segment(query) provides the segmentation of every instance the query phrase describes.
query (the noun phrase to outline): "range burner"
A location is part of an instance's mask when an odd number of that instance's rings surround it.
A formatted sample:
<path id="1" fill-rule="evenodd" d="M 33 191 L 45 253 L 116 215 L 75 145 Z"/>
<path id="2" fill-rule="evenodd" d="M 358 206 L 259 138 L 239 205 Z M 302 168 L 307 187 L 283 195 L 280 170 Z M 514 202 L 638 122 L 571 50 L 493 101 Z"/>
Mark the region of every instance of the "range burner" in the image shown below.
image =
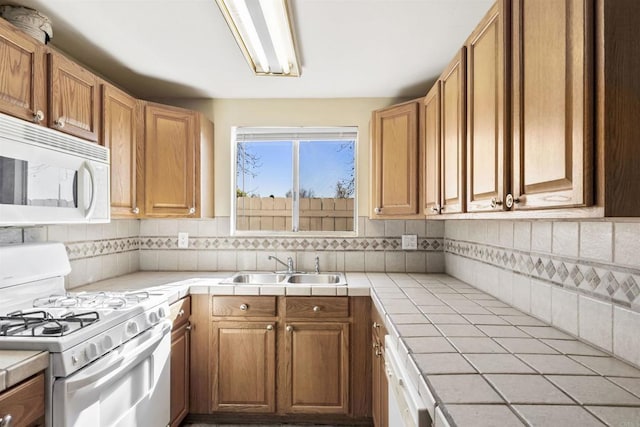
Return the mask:
<path id="1" fill-rule="evenodd" d="M 135 305 L 150 298 L 149 292 L 89 292 L 87 293 L 53 295 L 46 297 L 35 299 L 32 305 L 37 308 L 69 308 L 73 307 L 82 308 L 105 309 L 117 310 L 127 308 Z"/>
<path id="2" fill-rule="evenodd" d="M 99 321 L 99 313 L 94 311 L 80 313 L 76 314 L 72 312 L 65 313 L 57 317 L 43 310 L 26 312 L 20 311 L 10 313 L 5 316 L 0 316 L 0 336 L 10 336 L 57 337 L 66 335 L 79 330 Z"/>

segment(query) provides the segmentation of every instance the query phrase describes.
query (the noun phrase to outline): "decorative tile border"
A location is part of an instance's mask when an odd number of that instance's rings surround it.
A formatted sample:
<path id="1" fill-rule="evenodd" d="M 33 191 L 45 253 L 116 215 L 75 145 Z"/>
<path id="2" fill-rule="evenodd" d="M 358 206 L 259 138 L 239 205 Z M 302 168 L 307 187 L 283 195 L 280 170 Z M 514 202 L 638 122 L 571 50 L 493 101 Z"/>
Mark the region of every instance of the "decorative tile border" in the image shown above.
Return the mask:
<path id="1" fill-rule="evenodd" d="M 114 254 L 139 250 L 140 248 L 140 239 L 137 237 L 129 237 L 125 238 L 119 238 L 89 241 L 69 242 L 65 243 L 66 248 L 70 261 Z"/>
<path id="2" fill-rule="evenodd" d="M 510 271 L 576 291 L 600 299 L 613 302 L 626 307 L 639 308 L 640 302 L 640 270 L 578 259 L 524 251 L 458 240 L 445 239 L 444 252 L 479 261 L 506 270 Z"/>
<path id="3" fill-rule="evenodd" d="M 189 239 L 189 249 L 194 250 L 268 250 L 291 251 L 401 251 L 401 238 L 274 238 L 252 237 L 194 237 Z M 144 250 L 164 250 L 177 249 L 177 238 L 169 237 L 157 237 L 141 237 L 140 248 Z M 444 242 L 443 238 L 420 238 L 418 242 L 418 251 L 443 252 Z"/>

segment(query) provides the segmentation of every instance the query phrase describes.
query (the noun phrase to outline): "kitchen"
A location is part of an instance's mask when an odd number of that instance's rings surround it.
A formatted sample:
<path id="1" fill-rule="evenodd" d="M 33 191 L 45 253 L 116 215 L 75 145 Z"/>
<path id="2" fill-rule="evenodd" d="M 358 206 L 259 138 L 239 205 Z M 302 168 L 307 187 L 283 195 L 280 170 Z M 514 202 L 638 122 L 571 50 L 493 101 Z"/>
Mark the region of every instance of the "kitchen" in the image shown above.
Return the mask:
<path id="1" fill-rule="evenodd" d="M 638 46 L 633 33 L 639 14 L 635 2 L 564 1 L 579 22 L 576 4 L 593 14 L 596 26 L 570 24 L 571 31 L 585 31 L 583 38 L 573 33 L 567 81 L 537 81 L 536 70 L 517 67 L 527 63 L 512 37 L 511 77 L 499 76 L 504 85 L 493 106 L 496 120 L 494 133 L 522 144 L 496 154 L 496 174 L 489 173 L 501 185 L 492 194 L 475 191 L 487 179 L 473 165 L 488 165 L 481 153 L 463 147 L 488 130 L 458 119 L 457 127 L 441 124 L 442 145 L 453 139 L 468 160 L 451 175 L 449 162 L 431 166 L 439 155 L 420 157 L 416 153 L 430 152 L 429 118 L 457 113 L 456 109 L 434 108 L 427 100 L 447 100 L 450 94 L 472 96 L 471 74 L 464 90 L 452 91 L 451 76 L 460 68 L 470 70 L 475 31 L 492 2 L 458 3 L 476 11 L 460 18 L 469 21 L 449 30 L 460 37 L 451 44 L 440 64 L 418 78 L 397 76 L 401 87 L 421 82 L 403 95 L 378 95 L 344 88 L 342 93 L 323 98 L 321 88 L 305 97 L 278 98 L 287 85 L 298 85 L 296 78 L 248 77 L 234 95 L 201 97 L 179 84 L 168 84 L 149 70 L 147 78 L 130 72 L 118 80 L 122 68 L 108 53 L 97 59 L 97 49 L 87 49 L 90 23 L 78 19 L 67 34 L 60 28 L 53 41 L 58 38 L 72 59 L 117 83 L 109 98 L 120 102 L 133 94 L 156 102 L 146 113 L 158 117 L 183 107 L 195 113 L 189 116 L 193 126 L 207 129 L 194 138 L 199 151 L 200 194 L 192 195 L 198 212 L 188 213 L 193 206 L 184 203 L 170 214 L 150 196 L 170 185 L 151 172 L 149 165 L 163 161 L 147 149 L 139 161 L 148 167 L 140 172 L 124 156 L 115 161 L 111 150 L 111 222 L 1 227 L 0 240 L 4 244 L 52 241 L 65 243 L 70 271 L 63 282 L 67 290 L 152 288 L 151 293 L 171 293 L 171 303 L 191 293 L 191 404 L 187 421 L 249 422 L 268 418 L 250 414 L 250 407 L 216 411 L 212 376 L 203 381 L 194 372 L 233 372 L 237 367 L 208 362 L 209 339 L 225 337 L 231 326 L 252 319 L 224 311 L 211 315 L 217 297 L 262 296 L 267 285 L 224 285 L 220 281 L 239 271 L 274 271 L 284 269 L 269 254 L 284 261 L 291 256 L 297 271 L 314 272 L 317 258 L 321 272 L 346 272 L 347 286 L 274 286 L 270 306 L 254 321 L 279 335 L 267 341 L 273 355 L 270 385 L 288 382 L 280 365 L 288 353 L 286 328 L 307 319 L 297 307 L 305 307 L 311 298 L 335 298 L 309 307 L 331 308 L 327 323 L 346 327 L 327 332 L 334 340 L 348 341 L 353 352 L 347 361 L 329 357 L 339 367 L 350 367 L 333 410 L 343 418 L 307 416 L 278 391 L 255 414 L 273 413 L 272 421 L 370 423 L 385 425 L 376 409 L 376 367 L 384 348 L 385 328 L 426 408 L 422 413 L 437 425 L 633 425 L 638 420 L 638 377 L 633 367 L 640 367 L 637 131 L 632 125 L 637 113 L 638 85 L 631 71 L 639 68 L 637 57 L 617 53 Z M 232 127 L 357 126 L 357 148 L 354 158 L 358 191 L 350 231 L 299 236 L 278 232 L 245 232 L 231 227 L 237 225 L 237 197 L 231 197 L 236 177 Z M 504 166 L 527 150 L 527 138 L 540 137 L 538 117 L 525 115 L 518 107 L 561 105 L 565 114 L 545 112 L 551 137 L 558 137 L 558 117 L 564 135 L 564 126 L 573 126 L 571 137 L 592 144 L 568 144 L 574 161 L 567 169 L 583 200 L 552 199 L 573 207 L 549 209 L 530 207 L 546 183 L 528 186 L 517 180 L 538 179 L 531 170 L 516 172 L 517 167 L 531 167 L 530 161 L 557 167 L 555 143 L 510 168 Z M 415 134 L 405 140 L 419 141 L 405 151 L 394 145 L 406 159 L 385 160 L 384 137 L 376 124 L 394 126 L 395 117 L 416 117 Z M 223 31 L 230 57 L 238 59 L 234 72 L 248 74 L 222 15 L 213 3 L 208 14 L 198 14 L 198 20 L 214 17 Z M 382 315 L 371 337 L 355 313 L 365 313 L 367 303 Z M 520 92 L 515 84 L 519 75 L 529 76 L 545 94 L 538 105 L 524 83 Z M 531 1 L 498 2 L 504 9 L 499 22 L 506 34 L 508 10 L 515 22 L 517 8 Z M 296 24 L 300 13 L 321 14 L 323 2 L 293 3 Z M 410 195 L 404 211 L 389 214 L 385 197 Z M 531 395 L 513 397 L 509 381 L 531 379 Z M 579 54 L 578 40 L 603 39 L 591 56 Z M 27 4 L 64 23 L 60 12 L 35 1 Z M 393 181 L 393 191 L 385 191 L 383 176 L 398 177 L 398 162 L 408 161 L 400 171 L 405 178 Z M 488 118 L 468 100 L 466 114 L 479 121 Z M 562 85 L 572 95 L 557 104 L 553 85 Z M 303 78 L 314 73 L 310 56 L 302 62 Z M 403 249 L 402 236 L 416 237 L 416 249 Z M 140 130 L 135 136 L 142 147 L 153 128 Z M 523 351 L 518 345 L 543 343 L 545 350 Z M 101 121 L 93 122 L 95 137 L 85 134 L 81 138 L 99 140 Z M 169 66 L 170 61 L 161 55 L 146 62 Z M 356 388 L 373 380 L 373 396 Z M 388 14 L 397 11 L 388 2 L 375 2 Z M 448 61 L 467 45 L 465 60 Z M 457 396 L 457 390 L 478 390 L 478 396 Z M 301 36 L 299 47 L 305 57 L 312 54 Z M 186 233 L 187 249 L 179 248 L 179 233 Z M 422 180 L 422 169 L 443 171 Z M 490 360 L 500 360 L 504 370 L 491 370 Z M 594 389 L 594 396 L 580 396 L 578 389 Z M 51 135 L 66 132 L 73 124 L 47 132 Z M 474 181 L 459 175 L 467 165 Z M 360 359 L 355 356 L 358 346 L 368 346 Z M 133 191 L 121 182 L 139 180 Z M 465 305 L 447 294 L 465 295 Z M 540 8 L 557 11 L 557 1 Z M 160 188 L 153 188 L 150 176 L 160 181 Z M 557 401 L 533 394 L 557 395 Z M 58 68 L 71 69 L 62 58 Z M 195 284 L 184 281 L 195 277 L 203 280 Z M 142 116 L 135 98 L 132 109 Z M 180 282 L 168 292 L 167 282 Z M 356 10 L 362 2 L 346 2 Z M 188 324 L 174 324 L 174 333 Z M 135 25 L 124 18 L 122 28 Z M 408 115 L 398 116 L 393 111 L 409 111 Z M 442 355 L 452 363 L 443 367 Z M 591 345 L 582 347 L 575 337 Z M 249 94 L 265 93 L 264 99 Z"/>

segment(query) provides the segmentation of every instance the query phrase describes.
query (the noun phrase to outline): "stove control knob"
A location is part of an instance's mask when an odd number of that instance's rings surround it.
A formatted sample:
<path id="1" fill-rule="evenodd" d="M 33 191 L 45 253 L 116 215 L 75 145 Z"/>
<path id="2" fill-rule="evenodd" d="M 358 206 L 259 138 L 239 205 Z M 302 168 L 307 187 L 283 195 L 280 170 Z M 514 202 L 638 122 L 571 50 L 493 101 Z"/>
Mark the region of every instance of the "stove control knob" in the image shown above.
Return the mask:
<path id="1" fill-rule="evenodd" d="M 113 345 L 113 341 L 111 337 L 107 335 L 102 340 L 102 345 L 105 350 L 109 350 L 111 349 Z"/>
<path id="2" fill-rule="evenodd" d="M 138 333 L 139 329 L 138 324 L 134 321 L 130 321 L 132 322 L 129 322 L 126 328 L 127 333 L 130 335 L 135 335 Z"/>
<path id="3" fill-rule="evenodd" d="M 150 312 L 148 315 L 148 320 L 152 325 L 158 323 L 159 319 L 158 314 L 154 312 Z"/>
<path id="4" fill-rule="evenodd" d="M 85 348 L 85 353 L 86 359 L 91 360 L 98 356 L 98 348 L 96 343 L 90 343 L 86 349 Z"/>
<path id="5" fill-rule="evenodd" d="M 160 318 L 165 318 L 167 314 L 166 315 L 166 311 L 164 307 L 160 307 L 158 311 L 158 314 Z"/>
<path id="6" fill-rule="evenodd" d="M 77 365 L 79 362 L 79 361 L 77 357 L 78 356 L 72 355 L 71 357 L 71 361 L 73 365 Z"/>

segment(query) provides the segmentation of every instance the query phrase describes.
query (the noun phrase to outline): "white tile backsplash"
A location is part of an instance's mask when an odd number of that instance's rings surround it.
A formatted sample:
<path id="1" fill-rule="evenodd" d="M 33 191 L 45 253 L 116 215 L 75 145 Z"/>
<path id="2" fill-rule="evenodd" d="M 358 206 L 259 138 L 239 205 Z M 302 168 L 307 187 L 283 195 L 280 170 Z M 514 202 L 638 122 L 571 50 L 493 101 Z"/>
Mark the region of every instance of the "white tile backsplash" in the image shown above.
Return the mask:
<path id="1" fill-rule="evenodd" d="M 520 250 L 527 251 L 531 251 L 531 222 L 525 221 L 519 221 L 514 223 L 514 238 L 513 247 Z"/>
<path id="2" fill-rule="evenodd" d="M 584 258 L 607 262 L 611 262 L 613 256 L 612 251 L 613 229 L 613 223 L 609 222 L 582 222 L 580 225 L 580 258 Z"/>
<path id="3" fill-rule="evenodd" d="M 640 267 L 640 222 L 617 222 L 614 227 L 615 231 L 614 263 L 625 265 L 636 267 Z"/>
<path id="4" fill-rule="evenodd" d="M 624 308 L 618 307 L 614 307 L 613 320 L 613 353 L 640 367 L 640 332 L 640 313 L 634 312 Z"/>
<path id="5" fill-rule="evenodd" d="M 610 352 L 613 352 L 613 309 L 611 304 L 606 302 L 595 300 L 595 299 L 580 295 L 579 298 L 579 336 L 584 339 Z"/>
<path id="6" fill-rule="evenodd" d="M 552 223 L 545 221 L 536 221 L 532 223 L 531 246 L 531 250 L 535 252 L 550 253 L 552 246 Z"/>
<path id="7" fill-rule="evenodd" d="M 553 225 L 552 248 L 552 253 L 559 255 L 574 257 L 578 257 L 579 241 L 579 223 L 575 222 L 554 222 Z"/>
<path id="8" fill-rule="evenodd" d="M 551 292 L 552 303 L 551 310 L 552 324 L 557 327 L 574 335 L 578 335 L 578 296 L 575 292 L 567 291 L 553 285 Z"/>

